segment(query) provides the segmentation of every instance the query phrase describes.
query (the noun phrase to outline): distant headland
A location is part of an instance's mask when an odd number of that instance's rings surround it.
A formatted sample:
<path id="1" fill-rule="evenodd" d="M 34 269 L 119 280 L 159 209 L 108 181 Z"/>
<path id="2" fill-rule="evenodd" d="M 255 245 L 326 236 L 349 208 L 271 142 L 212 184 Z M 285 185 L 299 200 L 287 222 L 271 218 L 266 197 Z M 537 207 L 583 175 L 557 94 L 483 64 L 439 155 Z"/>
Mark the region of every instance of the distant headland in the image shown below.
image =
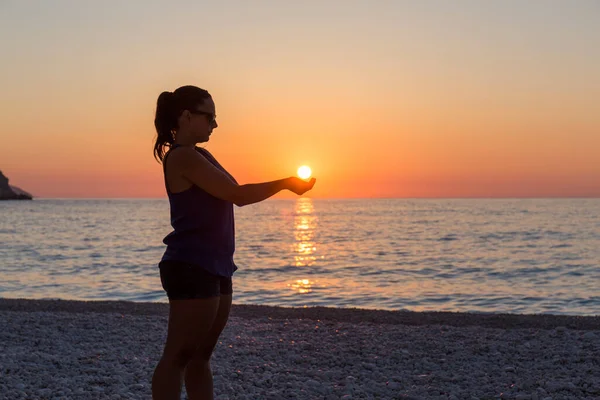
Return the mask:
<path id="1" fill-rule="evenodd" d="M 9 180 L 0 170 L 0 200 L 30 200 L 34 197 L 32 195 L 17 187 L 9 185 Z"/>

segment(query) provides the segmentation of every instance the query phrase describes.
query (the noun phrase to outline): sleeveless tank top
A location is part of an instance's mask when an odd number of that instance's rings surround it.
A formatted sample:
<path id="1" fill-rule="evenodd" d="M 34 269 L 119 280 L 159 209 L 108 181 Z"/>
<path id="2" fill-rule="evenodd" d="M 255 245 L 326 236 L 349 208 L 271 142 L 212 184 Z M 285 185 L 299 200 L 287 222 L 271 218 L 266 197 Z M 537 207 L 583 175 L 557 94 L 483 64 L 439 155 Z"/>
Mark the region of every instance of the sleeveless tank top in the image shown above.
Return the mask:
<path id="1" fill-rule="evenodd" d="M 167 246 L 161 261 L 180 261 L 195 265 L 215 275 L 227 277 L 231 277 L 237 268 L 233 260 L 233 256 L 235 249 L 235 236 L 233 203 L 215 197 L 194 184 L 182 192 L 172 193 L 169 189 L 166 177 L 166 161 L 171 151 L 179 146 L 175 145 L 167 153 L 163 160 L 163 169 L 165 184 L 170 206 L 170 217 L 173 230 L 162 240 Z M 234 182 L 238 183 L 216 160 L 207 150 L 196 147 L 197 151 L 216 167 L 227 175 Z"/>

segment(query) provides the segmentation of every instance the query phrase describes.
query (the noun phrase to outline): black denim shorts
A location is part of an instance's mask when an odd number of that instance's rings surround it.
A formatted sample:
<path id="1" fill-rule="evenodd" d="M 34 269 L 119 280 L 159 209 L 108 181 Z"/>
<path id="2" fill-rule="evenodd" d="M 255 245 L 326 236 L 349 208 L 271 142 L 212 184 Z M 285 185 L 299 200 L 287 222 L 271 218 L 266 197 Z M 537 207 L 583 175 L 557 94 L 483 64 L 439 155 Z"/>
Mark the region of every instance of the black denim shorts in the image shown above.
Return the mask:
<path id="1" fill-rule="evenodd" d="M 206 271 L 199 266 L 183 262 L 167 260 L 159 262 L 160 275 L 162 286 L 170 300 L 200 299 L 232 294 L 232 279 L 212 274 Z"/>

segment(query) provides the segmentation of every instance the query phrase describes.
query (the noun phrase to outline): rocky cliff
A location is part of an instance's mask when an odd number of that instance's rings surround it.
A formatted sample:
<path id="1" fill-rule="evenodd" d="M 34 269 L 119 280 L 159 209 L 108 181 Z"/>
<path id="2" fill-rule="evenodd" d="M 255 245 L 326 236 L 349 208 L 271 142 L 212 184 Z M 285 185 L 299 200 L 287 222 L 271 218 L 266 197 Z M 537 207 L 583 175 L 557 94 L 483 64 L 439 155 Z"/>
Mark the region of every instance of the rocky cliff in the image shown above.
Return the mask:
<path id="1" fill-rule="evenodd" d="M 31 200 L 33 196 L 19 188 L 9 185 L 9 181 L 7 177 L 0 171 L 0 200 Z"/>

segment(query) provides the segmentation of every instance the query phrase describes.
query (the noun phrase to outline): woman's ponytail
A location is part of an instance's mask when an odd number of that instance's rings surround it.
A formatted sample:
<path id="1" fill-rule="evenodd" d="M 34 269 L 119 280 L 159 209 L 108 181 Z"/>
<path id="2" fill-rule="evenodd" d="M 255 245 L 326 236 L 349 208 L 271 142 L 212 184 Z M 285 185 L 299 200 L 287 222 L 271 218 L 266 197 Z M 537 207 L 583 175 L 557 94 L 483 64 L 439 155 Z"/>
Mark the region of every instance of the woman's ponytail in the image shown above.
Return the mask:
<path id="1" fill-rule="evenodd" d="M 177 118 L 174 105 L 174 93 L 166 91 L 160 94 L 158 98 L 154 123 L 157 133 L 156 140 L 154 146 L 154 157 L 160 162 L 162 162 L 167 150 L 174 142 L 174 132 L 177 127 Z"/>

